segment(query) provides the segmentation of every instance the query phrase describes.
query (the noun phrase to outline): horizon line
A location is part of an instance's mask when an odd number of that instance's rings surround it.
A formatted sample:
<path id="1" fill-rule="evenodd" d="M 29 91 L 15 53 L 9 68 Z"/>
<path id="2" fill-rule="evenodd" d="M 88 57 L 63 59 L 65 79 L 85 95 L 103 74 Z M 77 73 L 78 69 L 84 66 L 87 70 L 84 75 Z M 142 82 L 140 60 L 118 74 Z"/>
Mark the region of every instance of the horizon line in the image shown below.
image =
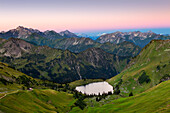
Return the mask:
<path id="1" fill-rule="evenodd" d="M 116 32 L 114 31 L 128 30 L 138 31 L 148 29 L 149 30 L 150 29 L 152 31 L 151 29 L 170 29 L 170 25 L 169 27 L 148 27 L 142 28 L 144 27 L 140 27 L 136 28 L 138 27 L 134 28 L 119 28 L 115 29 L 117 28 L 109 29 L 101 29 L 87 30 L 81 30 L 77 32 L 73 32 L 74 33 L 85 33 L 100 32 L 106 32 L 114 30 L 112 31 Z M 72 32 L 72 31 L 73 31 L 75 30 L 65 29 L 64 29 L 60 31 L 58 31 L 54 29 L 47 29 L 43 30 L 40 28 L 29 27 L 21 25 L 17 25 L 19 26 L 12 28 L 7 29 L 9 30 L 1 30 L 0 32 L 5 32 L 9 31 L 13 29 L 16 29 L 18 27 L 22 27 L 30 29 L 38 30 L 42 32 L 49 31 L 54 31 L 58 33 L 63 32 L 61 31 L 66 31 L 67 30 Z"/>

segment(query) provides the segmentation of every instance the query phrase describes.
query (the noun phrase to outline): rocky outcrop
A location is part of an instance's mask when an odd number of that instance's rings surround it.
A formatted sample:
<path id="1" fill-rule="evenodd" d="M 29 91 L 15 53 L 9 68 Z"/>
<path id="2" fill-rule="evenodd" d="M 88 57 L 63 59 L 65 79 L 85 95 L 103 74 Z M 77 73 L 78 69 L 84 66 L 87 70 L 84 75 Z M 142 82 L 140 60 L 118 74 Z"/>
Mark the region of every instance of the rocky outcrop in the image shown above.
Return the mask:
<path id="1" fill-rule="evenodd" d="M 0 48 L 0 54 L 1 56 L 5 56 L 17 58 L 22 56 L 23 53 L 27 53 L 31 52 L 32 46 L 31 44 L 24 41 L 20 39 L 11 38 L 5 42 Z"/>

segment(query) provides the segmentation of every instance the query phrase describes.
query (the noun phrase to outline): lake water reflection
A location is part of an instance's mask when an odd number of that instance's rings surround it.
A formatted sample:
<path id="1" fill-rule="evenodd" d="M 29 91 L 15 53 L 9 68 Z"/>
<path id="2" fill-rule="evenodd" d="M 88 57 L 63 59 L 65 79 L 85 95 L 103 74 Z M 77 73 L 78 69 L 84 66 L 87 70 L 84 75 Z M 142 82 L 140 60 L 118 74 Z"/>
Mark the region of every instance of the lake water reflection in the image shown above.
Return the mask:
<path id="1" fill-rule="evenodd" d="M 91 83 L 87 85 L 83 86 L 78 86 L 77 85 L 76 90 L 83 93 L 84 94 L 85 93 L 89 95 L 92 94 L 96 94 L 97 96 L 100 92 L 100 94 L 105 93 L 112 92 L 113 94 L 113 87 L 111 85 L 104 81 L 105 82 L 99 82 Z"/>

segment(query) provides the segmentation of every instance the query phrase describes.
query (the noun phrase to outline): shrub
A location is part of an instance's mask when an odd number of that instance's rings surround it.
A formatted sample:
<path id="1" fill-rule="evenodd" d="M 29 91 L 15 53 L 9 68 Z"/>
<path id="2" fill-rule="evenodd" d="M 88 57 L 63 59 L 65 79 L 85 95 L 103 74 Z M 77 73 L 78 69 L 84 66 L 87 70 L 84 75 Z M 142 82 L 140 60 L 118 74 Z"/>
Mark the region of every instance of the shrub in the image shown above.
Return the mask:
<path id="1" fill-rule="evenodd" d="M 169 74 L 165 74 L 160 80 L 160 83 L 164 81 L 170 80 L 170 75 Z"/>
<path id="2" fill-rule="evenodd" d="M 157 68 L 158 72 L 160 70 L 160 66 L 158 64 Z"/>
<path id="3" fill-rule="evenodd" d="M 82 100 L 84 99 L 79 98 L 75 103 L 76 106 L 79 106 L 82 110 L 86 107 L 86 103 Z"/>
<path id="4" fill-rule="evenodd" d="M 151 80 L 148 75 L 147 76 L 145 71 L 143 71 L 142 74 L 138 79 L 138 80 L 140 84 L 145 83 L 143 82 L 149 83 Z"/>
<path id="5" fill-rule="evenodd" d="M 132 91 L 129 95 L 129 97 L 132 96 L 133 96 L 133 95 Z"/>
<path id="6" fill-rule="evenodd" d="M 119 86 L 117 84 L 116 87 L 114 89 L 114 94 L 118 95 L 120 92 Z"/>

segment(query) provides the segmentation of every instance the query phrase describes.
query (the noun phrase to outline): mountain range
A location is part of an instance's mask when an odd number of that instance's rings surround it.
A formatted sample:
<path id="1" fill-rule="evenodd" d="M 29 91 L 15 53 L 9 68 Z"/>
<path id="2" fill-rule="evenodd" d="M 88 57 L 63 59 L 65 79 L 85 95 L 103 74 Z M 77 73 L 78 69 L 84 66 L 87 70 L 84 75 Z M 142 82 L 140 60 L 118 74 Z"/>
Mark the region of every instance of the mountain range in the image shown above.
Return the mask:
<path id="1" fill-rule="evenodd" d="M 15 38 L 19 38 L 27 41 L 33 44 L 38 45 L 46 45 L 50 47 L 59 49 L 68 50 L 72 52 L 77 53 L 81 52 L 89 48 L 93 47 L 100 48 L 112 54 L 116 54 L 120 56 L 135 56 L 140 52 L 141 48 L 138 46 L 137 46 L 131 42 L 126 41 L 121 43 L 122 44 L 117 44 L 106 42 L 108 43 L 99 43 L 89 38 L 87 38 L 81 37 L 81 38 L 67 30 L 59 33 L 57 33 L 54 31 L 50 31 L 40 32 L 40 31 L 35 29 L 27 28 L 20 26 L 15 29 L 10 30 L 6 32 L 1 32 L 0 34 L 0 38 L 2 38 L 7 39 L 12 37 Z"/>
<path id="2" fill-rule="evenodd" d="M 0 38 L 4 38 L 7 39 L 12 37 L 15 38 L 27 39 L 28 37 L 34 33 L 46 38 L 51 39 L 57 39 L 66 38 L 75 37 L 79 37 L 73 33 L 72 33 L 69 31 L 68 30 L 60 32 L 61 33 L 58 33 L 53 30 L 49 30 L 42 32 L 36 29 L 28 28 L 22 26 L 18 26 L 16 29 L 12 29 L 6 32 L 2 31 L 0 34 Z"/>
<path id="3" fill-rule="evenodd" d="M 126 41 L 119 44 L 107 43 L 102 44 L 95 41 L 89 38 L 63 38 L 65 39 L 58 40 L 52 47 L 61 49 L 66 50 L 68 50 L 72 52 L 77 53 L 81 52 L 89 48 L 96 47 L 96 48 L 100 48 L 109 53 L 114 54 L 121 56 L 135 56 L 140 52 L 141 48 L 130 42 L 128 42 Z"/>
<path id="4" fill-rule="evenodd" d="M 44 32 L 38 31 L 40 30 L 30 28 L 26 28 L 22 26 L 20 26 L 15 29 L 10 30 L 6 32 L 1 32 L 0 34 L 0 38 L 2 38 L 7 39 L 12 37 L 15 38 L 20 38 L 35 44 L 40 45 L 46 45 L 50 47 L 55 48 L 66 50 L 67 49 L 72 52 L 78 53 L 87 49 L 93 47 L 101 48 L 107 52 L 121 56 L 136 56 L 144 46 L 148 44 L 151 40 L 156 39 L 161 39 L 163 40 L 170 39 L 170 37 L 168 34 L 167 36 L 154 33 L 151 31 L 145 32 L 143 33 L 139 31 L 129 32 L 117 32 L 106 34 L 101 35 L 100 37 L 95 40 L 85 37 L 80 37 L 73 33 L 67 30 L 58 33 L 52 30 L 48 30 Z M 122 45 L 126 48 L 122 48 L 119 46 L 117 46 L 117 44 L 118 44 Z M 126 44 L 129 46 L 125 46 L 124 44 Z M 122 44 L 123 42 L 127 42 L 126 43 Z M 129 48 L 128 50 L 126 49 Z"/>
<path id="5" fill-rule="evenodd" d="M 99 37 L 96 41 L 102 43 L 110 42 L 113 43 L 117 44 L 125 41 L 132 42 L 136 45 L 140 46 L 142 48 L 146 45 L 152 40 L 156 39 L 160 40 L 159 39 L 163 40 L 170 39 L 170 36 L 166 36 L 154 33 L 151 31 L 145 32 L 143 33 L 139 31 L 129 32 L 118 32 L 120 31 L 112 33 L 106 34 L 105 34 Z"/>
<path id="6" fill-rule="evenodd" d="M 109 78 L 121 72 L 130 60 L 130 57 L 123 57 L 116 55 L 110 54 L 99 48 L 90 48 L 77 54 L 71 52 L 67 50 L 63 50 L 47 47 L 49 46 L 37 46 L 27 42 L 21 39 L 15 38 L 9 38 L 8 40 L 4 39 L 0 39 L 0 61 L 7 63 L 14 67 L 20 71 L 35 78 L 50 80 L 57 82 L 63 83 L 81 79 L 83 78 L 90 79 L 102 78 L 105 79 Z"/>

